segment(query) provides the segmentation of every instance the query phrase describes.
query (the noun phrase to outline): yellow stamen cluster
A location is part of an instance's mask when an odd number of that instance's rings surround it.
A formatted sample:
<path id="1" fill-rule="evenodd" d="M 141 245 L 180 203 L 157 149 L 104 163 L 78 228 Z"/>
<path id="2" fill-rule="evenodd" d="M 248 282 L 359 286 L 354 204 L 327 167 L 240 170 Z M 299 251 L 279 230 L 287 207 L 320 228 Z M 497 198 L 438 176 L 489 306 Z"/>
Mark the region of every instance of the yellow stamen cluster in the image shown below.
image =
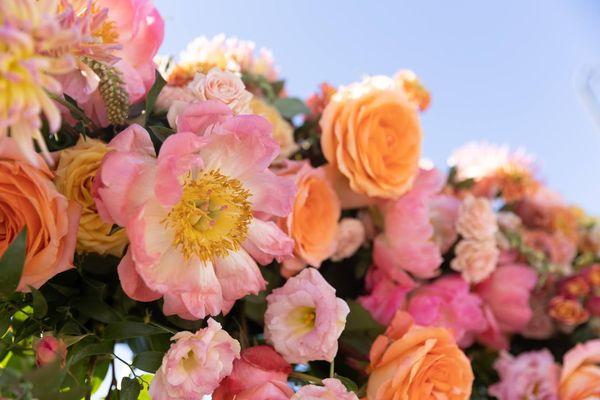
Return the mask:
<path id="1" fill-rule="evenodd" d="M 174 230 L 174 243 L 188 259 L 195 256 L 204 261 L 213 260 L 218 257 L 224 257 L 231 251 L 237 250 L 247 235 L 248 226 L 252 217 L 252 210 L 249 200 L 251 193 L 243 187 L 239 180 L 226 177 L 217 170 L 202 173 L 194 178 L 190 177 L 184 184 L 182 198 L 172 209 L 163 223 Z"/>

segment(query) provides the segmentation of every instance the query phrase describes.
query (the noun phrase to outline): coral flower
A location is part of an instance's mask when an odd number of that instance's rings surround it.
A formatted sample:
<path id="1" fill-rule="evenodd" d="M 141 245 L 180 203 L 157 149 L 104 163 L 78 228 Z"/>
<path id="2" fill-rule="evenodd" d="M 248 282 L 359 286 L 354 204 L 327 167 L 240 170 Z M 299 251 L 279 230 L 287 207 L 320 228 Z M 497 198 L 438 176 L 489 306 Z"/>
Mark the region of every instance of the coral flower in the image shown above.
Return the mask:
<path id="1" fill-rule="evenodd" d="M 370 373 L 367 389 L 367 400 L 427 400 L 432 399 L 465 400 L 469 398 L 474 377 L 469 360 L 456 344 L 450 331 L 443 328 L 424 327 L 413 324 L 412 318 L 406 313 L 399 311 L 384 335 L 380 335 L 374 342 L 370 352 Z"/>
<path id="2" fill-rule="evenodd" d="M 62 28 L 60 16 L 56 14 L 56 0 L 1 0 L 0 5 L 0 138 L 11 135 L 31 164 L 39 165 L 40 161 L 36 156 L 32 139 L 42 150 L 48 163 L 52 164 L 41 130 L 42 124 L 41 113 L 46 117 L 51 131 L 55 132 L 60 128 L 61 122 L 60 112 L 47 93 L 62 94 L 62 88 L 55 75 L 67 73 L 75 68 L 75 58 L 67 51 L 78 42 L 78 36 L 75 30 Z"/>
<path id="3" fill-rule="evenodd" d="M 566 353 L 563 359 L 563 366 L 560 379 L 559 390 L 559 398 L 562 400 L 590 400 L 600 398 L 600 339 L 596 339 L 578 345 Z"/>
<path id="4" fill-rule="evenodd" d="M 267 217 L 275 216 L 284 217 L 290 212 L 294 194 L 294 183 L 287 178 L 276 176 L 267 168 L 278 152 L 277 144 L 270 138 L 269 124 L 259 116 L 232 116 L 230 108 L 219 102 L 206 102 L 193 106 L 209 110 L 220 109 L 219 122 L 213 121 L 210 133 L 202 137 L 190 132 L 177 133 L 166 139 L 157 158 L 148 133 L 142 128 L 134 125 L 116 136 L 109 144 L 114 150 L 106 156 L 96 178 L 95 189 L 98 210 L 108 222 L 115 222 L 127 228 L 130 246 L 119 267 L 119 274 L 125 292 L 134 299 L 148 301 L 163 296 L 165 315 L 175 314 L 188 319 L 197 319 L 228 311 L 236 300 L 250 293 L 256 293 L 264 288 L 264 281 L 255 261 L 266 263 L 291 255 L 294 243 L 275 224 L 255 217 L 255 212 Z"/>

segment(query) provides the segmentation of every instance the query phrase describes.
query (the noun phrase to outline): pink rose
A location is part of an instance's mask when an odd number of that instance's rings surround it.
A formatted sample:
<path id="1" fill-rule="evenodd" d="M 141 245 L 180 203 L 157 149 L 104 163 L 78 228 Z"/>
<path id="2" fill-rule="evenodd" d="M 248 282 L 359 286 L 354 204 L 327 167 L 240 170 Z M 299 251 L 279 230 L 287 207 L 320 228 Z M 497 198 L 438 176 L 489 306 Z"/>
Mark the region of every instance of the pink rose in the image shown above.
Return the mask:
<path id="1" fill-rule="evenodd" d="M 373 257 L 376 264 L 387 271 L 393 277 L 401 271 L 406 271 L 420 278 L 431 278 L 438 274 L 438 268 L 442 261 L 440 249 L 434 241 L 434 228 L 431 223 L 428 204 L 430 198 L 442 188 L 444 180 L 443 176 L 436 170 L 421 170 L 411 191 L 396 200 L 384 202 L 381 207 L 384 221 L 384 231 L 375 238 Z"/>
<path id="2" fill-rule="evenodd" d="M 63 341 L 51 335 L 45 335 L 35 344 L 34 348 L 36 357 L 35 359 L 37 367 L 42 367 L 58 360 L 63 368 L 65 364 L 67 353 L 67 346 Z"/>
<path id="3" fill-rule="evenodd" d="M 319 360 L 332 361 L 337 352 L 338 346 L 337 341 L 345 326 L 346 318 L 349 312 L 349 308 L 345 302 L 335 296 L 335 289 L 329 285 L 315 268 L 306 268 L 297 275 L 289 279 L 284 286 L 276 289 L 267 297 L 267 309 L 265 313 L 265 337 L 267 342 L 273 344 L 274 348 L 290 363 L 305 363 L 309 361 Z"/>
<path id="4" fill-rule="evenodd" d="M 531 293 L 537 282 L 537 273 L 529 266 L 518 264 L 507 265 L 499 266 L 490 277 L 476 286 L 474 290 L 483 300 L 491 310 L 496 320 L 501 331 L 507 333 L 514 333 L 521 332 L 527 325 L 532 316 L 532 311 L 529 303 Z"/>
<path id="5" fill-rule="evenodd" d="M 501 400 L 516 400 L 520 399 L 537 400 L 558 400 L 558 380 L 560 372 L 560 368 L 554 361 L 552 354 L 546 349 L 539 351 L 534 351 L 522 353 L 515 357 L 504 351 L 500 352 L 500 356 L 494 365 L 500 377 L 500 381 L 489 388 L 489 393 Z"/>
<path id="6" fill-rule="evenodd" d="M 347 391 L 347 390 L 344 386 L 338 379 L 329 378 L 322 381 L 323 386 L 311 385 L 302 386 L 297 393 L 292 396 L 291 400 L 359 400 L 355 393 Z"/>
<path id="7" fill-rule="evenodd" d="M 453 334 L 458 344 L 462 347 L 468 347 L 473 341 L 475 334 L 480 333 L 485 329 L 487 323 L 482 310 L 482 301 L 477 295 L 470 292 L 469 284 L 458 275 L 446 275 L 425 286 L 421 287 L 411 294 L 407 309 L 417 324 L 425 326 L 436 326 L 448 328 Z"/>
<path id="8" fill-rule="evenodd" d="M 360 220 L 353 218 L 344 218 L 338 223 L 337 243 L 335 252 L 331 257 L 332 261 L 339 261 L 343 259 L 348 258 L 355 254 L 357 250 L 361 247 L 366 238 L 365 229 L 363 224 Z"/>
<path id="9" fill-rule="evenodd" d="M 396 279 L 389 276 L 386 271 L 375 266 L 371 266 L 368 271 L 366 278 L 366 289 L 369 293 L 368 295 L 360 296 L 358 300 L 361 305 L 367 310 L 376 321 L 385 326 L 389 325 L 397 311 L 405 307 L 407 294 L 417 286 L 407 273 L 399 274 L 395 277 L 400 279 Z"/>
<path id="10" fill-rule="evenodd" d="M 288 386 L 287 381 L 288 376 L 292 370 L 291 366 L 276 352 L 269 346 L 261 345 L 242 350 L 240 358 L 234 361 L 232 373 L 223 380 L 212 396 L 212 400 L 288 400 L 293 393 L 292 389 Z"/>
<path id="11" fill-rule="evenodd" d="M 210 318 L 208 322 L 208 327 L 193 333 L 185 331 L 178 333 L 171 339 L 175 341 L 163 358 L 161 367 L 156 373 L 150 387 L 150 394 L 154 400 L 166 400 L 199 399 L 212 393 L 223 379 L 232 372 L 234 360 L 240 357 L 240 344 L 222 329 L 220 324 Z"/>
<path id="12" fill-rule="evenodd" d="M 451 268 L 456 271 L 461 272 L 461 276 L 467 281 L 471 283 L 477 283 L 482 281 L 492 274 L 497 265 L 500 253 L 496 245 L 496 241 L 492 238 L 487 240 L 481 240 L 464 239 L 459 242 L 455 249 L 456 256 L 451 262 Z"/>
<path id="13" fill-rule="evenodd" d="M 475 240 L 487 240 L 494 237 L 498 229 L 496 218 L 490 200 L 483 198 L 478 198 L 468 195 L 463 201 L 460 207 L 458 219 L 456 224 L 458 233 L 462 235 L 463 238 Z"/>
<path id="14" fill-rule="evenodd" d="M 194 122 L 205 121 L 211 130 L 202 136 L 187 132 L 170 135 L 163 144 L 157 157 L 148 133 L 141 127 L 134 125 L 117 135 L 108 145 L 115 150 L 106 155 L 96 177 L 94 190 L 98 209 L 102 217 L 126 227 L 130 245 L 119 267 L 119 274 L 124 291 L 137 301 L 149 301 L 164 297 L 163 310 L 166 315 L 176 314 L 185 319 L 197 319 L 228 312 L 236 300 L 250 293 L 258 293 L 266 285 L 256 262 L 268 264 L 274 259 L 290 257 L 294 243 L 274 223 L 258 218 L 284 217 L 290 212 L 294 195 L 294 185 L 291 180 L 274 174 L 267 168 L 277 154 L 277 145 L 270 136 L 268 123 L 258 115 L 234 116 L 227 106 L 214 100 L 193 105 L 197 116 Z"/>

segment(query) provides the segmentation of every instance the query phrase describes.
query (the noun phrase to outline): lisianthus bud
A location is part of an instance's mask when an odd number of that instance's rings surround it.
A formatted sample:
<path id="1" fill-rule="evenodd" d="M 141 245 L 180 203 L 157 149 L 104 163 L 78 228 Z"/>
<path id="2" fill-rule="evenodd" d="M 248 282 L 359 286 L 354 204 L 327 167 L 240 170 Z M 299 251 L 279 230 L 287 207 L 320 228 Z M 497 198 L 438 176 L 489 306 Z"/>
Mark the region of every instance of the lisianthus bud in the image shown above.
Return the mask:
<path id="1" fill-rule="evenodd" d="M 36 366 L 41 367 L 47 365 L 59 360 L 62 366 L 64 366 L 67 353 L 67 348 L 65 343 L 61 340 L 51 335 L 47 335 L 40 339 L 35 345 L 36 359 Z"/>

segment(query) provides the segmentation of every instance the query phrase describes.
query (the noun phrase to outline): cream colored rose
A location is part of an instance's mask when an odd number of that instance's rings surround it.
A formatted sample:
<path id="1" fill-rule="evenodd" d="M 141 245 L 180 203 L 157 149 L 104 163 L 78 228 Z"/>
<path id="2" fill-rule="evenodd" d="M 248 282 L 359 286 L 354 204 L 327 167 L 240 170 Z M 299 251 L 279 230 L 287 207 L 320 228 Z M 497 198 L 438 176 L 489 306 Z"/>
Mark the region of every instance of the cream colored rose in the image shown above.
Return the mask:
<path id="1" fill-rule="evenodd" d="M 124 228 L 110 235 L 111 225 L 104 223 L 98 214 L 91 192 L 93 181 L 102 159 L 109 150 L 105 144 L 98 140 L 82 137 L 75 146 L 61 151 L 55 178 L 56 188 L 68 199 L 74 201 L 82 206 L 82 213 L 77 238 L 77 252 L 81 253 L 90 252 L 95 252 L 102 255 L 107 254 L 121 256 L 128 240 Z"/>
<path id="2" fill-rule="evenodd" d="M 297 145 L 294 140 L 293 133 L 293 128 L 279 113 L 276 108 L 268 104 L 261 99 L 254 97 L 250 104 L 251 110 L 253 114 L 261 115 L 271 123 L 273 127 L 272 136 L 280 146 L 280 153 L 276 160 L 277 161 L 281 161 L 287 158 L 297 150 Z"/>
<path id="3" fill-rule="evenodd" d="M 481 240 L 464 239 L 459 242 L 455 250 L 456 256 L 451 263 L 451 268 L 456 271 L 461 272 L 461 276 L 467 281 L 471 283 L 477 283 L 486 279 L 496 268 L 499 256 L 499 251 L 496 245 L 496 242 L 494 238 L 486 240 Z"/>

